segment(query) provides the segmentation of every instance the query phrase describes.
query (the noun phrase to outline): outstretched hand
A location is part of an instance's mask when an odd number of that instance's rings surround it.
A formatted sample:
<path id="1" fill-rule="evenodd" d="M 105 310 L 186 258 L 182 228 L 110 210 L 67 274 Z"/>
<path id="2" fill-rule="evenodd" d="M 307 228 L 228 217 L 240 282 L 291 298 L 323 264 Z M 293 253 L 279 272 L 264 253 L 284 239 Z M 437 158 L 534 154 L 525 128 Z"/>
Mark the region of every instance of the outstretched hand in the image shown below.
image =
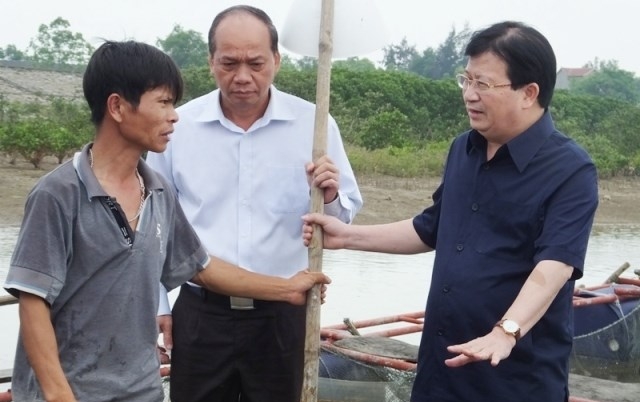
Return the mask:
<path id="1" fill-rule="evenodd" d="M 497 366 L 499 362 L 507 358 L 510 354 L 516 342 L 514 337 L 505 333 L 501 329 L 495 328 L 491 332 L 484 336 L 476 338 L 469 342 L 463 344 L 448 346 L 448 351 L 454 353 L 458 353 L 458 355 L 450 359 L 445 360 L 445 364 L 449 367 L 460 367 L 470 363 L 489 360 L 492 366 Z"/>

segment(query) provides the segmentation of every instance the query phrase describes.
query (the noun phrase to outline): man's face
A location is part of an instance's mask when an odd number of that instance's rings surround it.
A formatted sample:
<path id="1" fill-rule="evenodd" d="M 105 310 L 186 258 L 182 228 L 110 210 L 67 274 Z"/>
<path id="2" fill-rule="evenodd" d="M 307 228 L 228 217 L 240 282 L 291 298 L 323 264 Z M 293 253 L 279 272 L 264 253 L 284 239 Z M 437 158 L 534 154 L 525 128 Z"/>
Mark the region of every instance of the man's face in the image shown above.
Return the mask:
<path id="1" fill-rule="evenodd" d="M 243 13 L 236 13 L 228 16 L 219 24 L 215 32 L 216 50 L 209 60 L 211 71 L 221 92 L 221 99 L 223 110 L 227 116 L 245 112 L 263 114 L 269 99 L 269 89 L 279 68 L 280 62 L 280 55 L 271 51 L 270 44 L 271 40 L 267 26 L 254 16 Z"/>
<path id="2" fill-rule="evenodd" d="M 141 96 L 138 107 L 134 108 L 131 104 L 122 98 L 122 119 L 120 123 L 120 128 L 122 135 L 130 141 L 139 144 L 142 149 L 157 152 L 164 152 L 169 141 L 169 136 L 174 130 L 173 124 L 178 121 L 178 115 L 175 109 L 173 96 L 171 91 L 168 88 L 160 87 L 146 92 Z"/>
<path id="3" fill-rule="evenodd" d="M 475 129 L 491 142 L 503 142 L 519 132 L 513 132 L 515 127 L 521 127 L 518 123 L 522 119 L 523 111 L 519 90 L 514 90 L 509 86 L 483 88 L 470 82 L 462 92 L 471 127 Z M 511 82 L 507 75 L 507 65 L 503 60 L 492 53 L 488 52 L 474 57 L 469 58 L 464 75 L 473 80 L 482 81 L 490 86 L 507 84 Z"/>

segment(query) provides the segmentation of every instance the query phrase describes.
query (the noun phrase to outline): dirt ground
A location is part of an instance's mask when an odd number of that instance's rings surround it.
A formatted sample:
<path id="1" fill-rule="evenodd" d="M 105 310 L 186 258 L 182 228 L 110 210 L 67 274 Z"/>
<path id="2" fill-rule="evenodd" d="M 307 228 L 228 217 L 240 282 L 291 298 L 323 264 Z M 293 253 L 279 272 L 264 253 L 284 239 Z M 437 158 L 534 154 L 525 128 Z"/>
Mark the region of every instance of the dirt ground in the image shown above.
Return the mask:
<path id="1" fill-rule="evenodd" d="M 358 178 L 359 184 L 364 200 L 364 205 L 362 210 L 356 218 L 356 223 L 366 224 L 390 222 L 411 217 L 420 212 L 427 206 L 431 205 L 431 196 L 439 184 L 439 178 L 400 178 L 385 176 L 364 176 Z M 599 193 L 600 201 L 595 220 L 595 225 L 618 225 L 623 224 L 636 225 L 640 224 L 640 178 L 614 178 L 599 181 Z"/>
<path id="2" fill-rule="evenodd" d="M 359 185 L 364 199 L 364 207 L 356 218 L 355 223 L 366 224 L 385 223 L 412 217 L 431 204 L 431 195 L 439 183 L 439 178 L 401 178 L 378 175 L 358 176 Z M 13 165 L 9 164 L 8 159 L 0 157 L 0 225 L 19 225 L 22 218 L 25 198 L 31 188 L 42 175 L 56 167 L 57 163 L 52 159 L 47 159 L 43 164 L 41 169 L 36 169 L 29 163 L 19 160 Z M 640 178 L 614 178 L 601 180 L 600 185 L 600 201 L 595 220 L 595 225 L 617 225 L 621 224 L 640 225 Z"/>

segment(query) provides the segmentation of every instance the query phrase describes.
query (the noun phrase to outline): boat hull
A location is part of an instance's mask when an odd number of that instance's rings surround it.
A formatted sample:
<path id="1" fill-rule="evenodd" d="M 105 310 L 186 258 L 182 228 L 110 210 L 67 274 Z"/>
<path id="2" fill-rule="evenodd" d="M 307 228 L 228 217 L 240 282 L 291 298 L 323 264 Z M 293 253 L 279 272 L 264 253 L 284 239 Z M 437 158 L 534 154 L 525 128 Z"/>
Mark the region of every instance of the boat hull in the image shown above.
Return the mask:
<path id="1" fill-rule="evenodd" d="M 640 382 L 640 299 L 635 298 L 606 304 L 580 307 L 575 309 L 574 313 L 575 333 L 572 352 L 570 358 L 570 369 L 572 373 L 622 382 Z"/>

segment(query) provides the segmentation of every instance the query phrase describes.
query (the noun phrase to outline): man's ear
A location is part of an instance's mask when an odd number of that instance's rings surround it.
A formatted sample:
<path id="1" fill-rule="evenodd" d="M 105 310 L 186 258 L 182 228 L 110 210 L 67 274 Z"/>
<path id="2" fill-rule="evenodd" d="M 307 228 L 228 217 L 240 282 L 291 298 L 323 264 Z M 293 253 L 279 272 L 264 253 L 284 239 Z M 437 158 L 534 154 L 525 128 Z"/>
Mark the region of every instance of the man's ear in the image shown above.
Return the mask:
<path id="1" fill-rule="evenodd" d="M 526 106 L 530 107 L 538 102 L 538 96 L 540 91 L 539 87 L 537 83 L 531 83 L 526 85 L 523 89 L 524 99 Z"/>
<path id="2" fill-rule="evenodd" d="M 209 55 L 207 59 L 210 72 L 213 77 L 214 74 L 214 57 L 213 55 Z"/>
<path id="3" fill-rule="evenodd" d="M 281 65 L 281 55 L 277 50 L 274 54 L 275 68 L 275 73 L 278 73 Z"/>
<path id="4" fill-rule="evenodd" d="M 123 118 L 122 113 L 124 110 L 123 98 L 117 93 L 113 93 L 108 97 L 107 101 L 106 112 L 111 118 L 113 120 L 121 124 Z"/>

